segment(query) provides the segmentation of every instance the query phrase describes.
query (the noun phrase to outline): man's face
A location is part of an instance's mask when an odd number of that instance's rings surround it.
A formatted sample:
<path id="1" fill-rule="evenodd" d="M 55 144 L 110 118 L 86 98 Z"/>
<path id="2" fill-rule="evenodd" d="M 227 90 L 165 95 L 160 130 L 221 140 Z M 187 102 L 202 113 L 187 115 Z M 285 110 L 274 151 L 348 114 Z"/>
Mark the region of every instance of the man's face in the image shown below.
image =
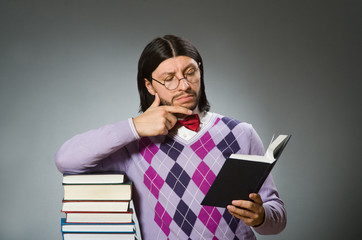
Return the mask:
<path id="1" fill-rule="evenodd" d="M 150 82 L 149 80 L 144 80 L 148 91 L 153 95 L 158 92 L 162 105 L 178 106 L 182 106 L 191 110 L 193 110 L 197 107 L 199 99 L 200 93 L 200 75 L 199 64 L 193 59 L 189 57 L 185 56 L 178 56 L 176 57 L 167 59 L 160 63 L 160 65 L 156 68 L 152 74 L 152 78 L 156 79 L 162 83 L 166 80 L 175 75 L 178 79 L 182 79 L 176 89 L 172 90 L 167 89 L 165 86 L 155 81 Z M 183 79 L 186 73 L 194 70 L 196 71 L 194 77 L 198 79 L 198 81 L 191 83 Z"/>

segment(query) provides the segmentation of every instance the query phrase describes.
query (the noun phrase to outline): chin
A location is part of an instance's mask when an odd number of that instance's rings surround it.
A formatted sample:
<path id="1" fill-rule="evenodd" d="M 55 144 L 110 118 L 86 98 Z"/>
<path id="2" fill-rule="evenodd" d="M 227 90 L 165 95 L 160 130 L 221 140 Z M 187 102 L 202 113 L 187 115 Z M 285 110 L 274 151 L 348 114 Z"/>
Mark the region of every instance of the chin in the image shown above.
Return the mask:
<path id="1" fill-rule="evenodd" d="M 197 104 L 193 104 L 191 105 L 180 105 L 188 109 L 193 111 L 195 108 L 196 110 Z"/>
<path id="2" fill-rule="evenodd" d="M 197 103 L 191 102 L 185 102 L 187 103 L 174 104 L 177 106 L 181 106 L 191 110 L 195 109 L 197 105 Z"/>

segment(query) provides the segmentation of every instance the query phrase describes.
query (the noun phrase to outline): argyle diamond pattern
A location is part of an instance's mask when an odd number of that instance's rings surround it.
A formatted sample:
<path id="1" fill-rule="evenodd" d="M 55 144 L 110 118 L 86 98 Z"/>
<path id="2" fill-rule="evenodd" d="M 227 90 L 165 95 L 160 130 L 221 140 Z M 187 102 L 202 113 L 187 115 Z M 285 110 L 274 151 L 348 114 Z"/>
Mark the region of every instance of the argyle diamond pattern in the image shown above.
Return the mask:
<path id="1" fill-rule="evenodd" d="M 191 178 L 188 175 L 182 168 L 179 164 L 175 163 L 173 167 L 171 168 L 170 172 L 167 177 L 166 182 L 175 192 L 175 193 L 181 198 L 185 191 L 187 186 L 190 181 Z"/>
<path id="2" fill-rule="evenodd" d="M 217 227 L 220 221 L 222 216 L 218 210 L 216 209 L 218 208 L 207 206 L 203 206 L 200 212 L 198 217 L 213 234 L 215 234 Z"/>
<path id="3" fill-rule="evenodd" d="M 169 227 L 172 221 L 172 218 L 166 211 L 159 202 L 156 204 L 155 211 L 155 217 L 154 219 L 157 224 L 167 236 L 170 232 L 170 228 Z"/>
<path id="4" fill-rule="evenodd" d="M 213 141 L 209 132 L 208 132 L 202 136 L 199 141 L 195 142 L 191 147 L 198 156 L 202 159 L 204 159 L 208 153 L 209 152 L 215 147 L 215 143 Z"/>
<path id="5" fill-rule="evenodd" d="M 197 218 L 197 217 L 193 211 L 187 206 L 183 200 L 181 200 L 178 205 L 177 208 L 177 210 L 174 216 L 174 220 L 189 237 L 190 235 L 194 224 Z"/>
<path id="6" fill-rule="evenodd" d="M 139 142 L 140 153 L 145 160 L 141 164 L 144 169 L 144 184 L 150 193 L 150 197 L 155 199 L 149 201 L 154 205 L 154 222 L 159 226 L 161 235 L 154 236 L 158 238 L 163 234 L 162 239 L 202 239 L 202 236 L 209 236 L 209 239 L 239 239 L 235 237 L 240 221 L 231 215 L 227 210 L 208 206 L 201 206 L 200 203 L 212 184 L 216 177 L 214 170 L 219 170 L 225 159 L 232 153 L 238 152 L 240 148 L 236 135 L 238 122 L 228 118 L 217 118 L 210 130 L 204 133 L 197 141 L 186 144 L 166 136 L 163 142 L 155 143 L 149 138 L 142 138 Z"/>
<path id="7" fill-rule="evenodd" d="M 154 144 L 153 144 L 149 138 L 142 138 L 142 139 L 139 143 L 140 152 L 141 154 L 148 163 L 151 163 L 152 159 L 157 152 L 158 152 L 159 148 Z"/>
<path id="8" fill-rule="evenodd" d="M 230 229 L 234 234 L 236 231 L 236 229 L 240 220 L 239 219 L 232 216 L 228 211 L 224 211 L 223 217 L 228 224 L 229 224 Z"/>
<path id="9" fill-rule="evenodd" d="M 157 200 L 159 196 L 159 192 L 161 188 L 164 183 L 164 181 L 151 166 L 150 166 L 145 173 L 144 182 L 144 183 L 146 186 L 155 197 Z"/>
<path id="10" fill-rule="evenodd" d="M 217 143 L 217 147 L 222 153 L 225 158 L 229 157 L 232 153 L 236 153 L 239 149 L 240 151 L 240 147 L 235 138 L 235 137 L 231 131 L 218 145 Z"/>
<path id="11" fill-rule="evenodd" d="M 238 125 L 240 122 L 229 118 L 227 117 L 223 117 L 221 120 L 227 125 L 230 130 L 234 129 L 234 127 Z"/>
<path id="12" fill-rule="evenodd" d="M 160 149 L 164 152 L 172 159 L 176 161 L 178 157 L 181 153 L 184 147 L 184 146 L 177 142 L 173 140 L 169 137 L 167 136 L 164 142 L 164 143 L 161 144 Z"/>
<path id="13" fill-rule="evenodd" d="M 214 180 L 215 180 L 216 176 L 207 165 L 203 162 L 201 162 L 198 166 L 192 178 L 192 179 L 204 194 L 206 194 Z"/>

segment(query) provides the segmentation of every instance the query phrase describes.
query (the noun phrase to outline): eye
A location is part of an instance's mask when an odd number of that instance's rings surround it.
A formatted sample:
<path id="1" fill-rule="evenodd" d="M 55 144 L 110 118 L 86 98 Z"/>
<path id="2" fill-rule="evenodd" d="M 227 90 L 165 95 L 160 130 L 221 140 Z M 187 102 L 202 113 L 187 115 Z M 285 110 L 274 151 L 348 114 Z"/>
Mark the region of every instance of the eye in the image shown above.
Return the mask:
<path id="1" fill-rule="evenodd" d="M 186 71 L 186 75 L 190 76 L 194 74 L 195 74 L 196 70 L 195 68 L 190 68 L 190 69 Z"/>
<path id="2" fill-rule="evenodd" d="M 170 76 L 172 75 L 169 76 L 164 79 L 165 82 L 172 81 L 174 78 L 174 76 Z"/>

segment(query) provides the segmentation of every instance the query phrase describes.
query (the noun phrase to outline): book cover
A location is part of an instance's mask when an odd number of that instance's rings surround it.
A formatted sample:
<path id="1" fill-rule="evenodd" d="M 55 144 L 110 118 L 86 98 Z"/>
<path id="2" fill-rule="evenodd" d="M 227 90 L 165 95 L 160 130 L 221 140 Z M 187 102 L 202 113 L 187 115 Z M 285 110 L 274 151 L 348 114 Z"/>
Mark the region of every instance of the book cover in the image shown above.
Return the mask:
<path id="1" fill-rule="evenodd" d="M 121 172 L 103 172 L 101 173 L 95 172 L 91 173 L 75 174 L 64 174 L 63 177 L 63 184 L 120 184 L 125 182 L 125 174 Z"/>
<path id="2" fill-rule="evenodd" d="M 132 188 L 132 183 L 130 182 L 120 184 L 83 184 L 79 185 L 73 184 L 63 184 L 64 190 L 64 200 L 131 200 Z"/>
<path id="3" fill-rule="evenodd" d="M 63 199 L 62 204 L 62 212 L 72 212 L 76 211 L 81 212 L 123 212 L 128 211 L 130 203 L 130 201 L 122 201 L 112 200 L 106 201 L 102 200 L 92 201 L 79 201 L 81 200 L 75 201 L 77 200 L 71 201 L 64 201 Z"/>
<path id="4" fill-rule="evenodd" d="M 211 186 L 201 203 L 203 205 L 219 207 L 226 207 L 231 204 L 232 200 L 249 200 L 249 193 L 258 193 L 263 184 L 277 161 L 289 140 L 292 135 L 279 135 L 269 146 L 264 156 L 250 155 L 233 154 L 228 158 L 227 158 Z"/>
<path id="5" fill-rule="evenodd" d="M 132 233 L 62 233 L 63 237 L 63 240 L 111 240 L 135 240 L 136 238 L 136 234 Z"/>
<path id="6" fill-rule="evenodd" d="M 133 217 L 133 213 L 132 208 L 129 212 L 125 212 L 119 213 L 111 212 L 107 213 L 103 212 L 66 212 L 66 223 L 129 223 L 133 222 L 132 217 Z"/>
<path id="7" fill-rule="evenodd" d="M 128 223 L 67 223 L 65 218 L 61 218 L 61 230 L 64 234 L 64 232 L 75 233 L 103 233 L 135 233 L 135 224 L 134 222 Z"/>

